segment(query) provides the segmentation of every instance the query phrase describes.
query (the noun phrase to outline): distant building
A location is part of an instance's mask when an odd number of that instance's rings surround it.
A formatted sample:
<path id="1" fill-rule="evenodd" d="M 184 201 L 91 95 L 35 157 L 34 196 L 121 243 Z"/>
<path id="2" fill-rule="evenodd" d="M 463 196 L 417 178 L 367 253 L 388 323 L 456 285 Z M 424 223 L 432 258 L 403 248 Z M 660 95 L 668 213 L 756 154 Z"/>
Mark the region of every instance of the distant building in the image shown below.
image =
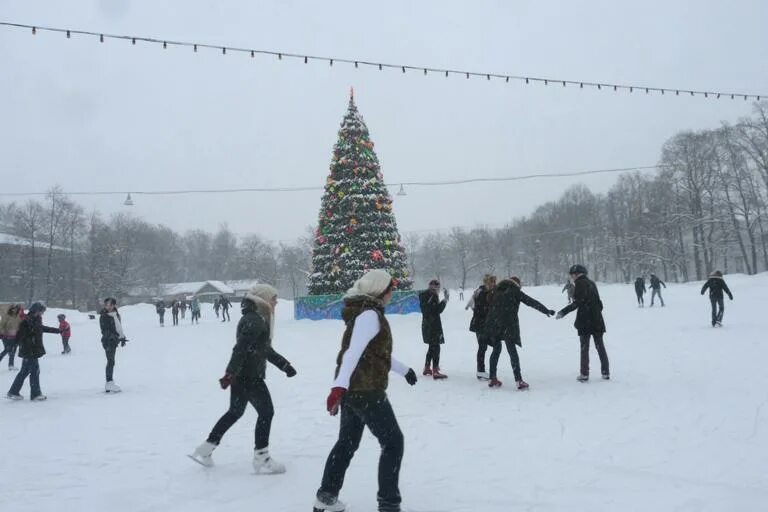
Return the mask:
<path id="1" fill-rule="evenodd" d="M 167 302 L 180 298 L 189 298 L 196 296 L 200 300 L 204 302 L 213 302 L 216 297 L 223 295 L 229 297 L 236 296 L 235 290 L 222 281 L 210 280 L 209 281 L 178 283 L 162 283 L 154 287 L 136 287 L 128 291 L 122 302 L 126 304 L 132 304 L 145 302 L 152 303 L 161 299 Z"/>

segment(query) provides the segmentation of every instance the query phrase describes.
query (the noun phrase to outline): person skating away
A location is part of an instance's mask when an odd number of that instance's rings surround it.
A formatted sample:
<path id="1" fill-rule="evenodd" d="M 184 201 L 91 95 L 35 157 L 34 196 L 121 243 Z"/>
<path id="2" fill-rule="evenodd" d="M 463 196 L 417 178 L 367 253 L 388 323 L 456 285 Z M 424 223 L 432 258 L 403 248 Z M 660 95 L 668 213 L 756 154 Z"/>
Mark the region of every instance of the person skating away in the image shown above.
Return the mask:
<path id="1" fill-rule="evenodd" d="M 701 295 L 704 295 L 705 291 L 709 288 L 709 296 L 711 304 L 712 327 L 722 327 L 722 322 L 724 311 L 724 292 L 728 295 L 729 299 L 733 301 L 733 295 L 725 282 L 721 271 L 717 270 L 710 274 L 709 278 L 704 284 L 701 290 Z"/>
<path id="2" fill-rule="evenodd" d="M 18 369 L 14 366 L 16 351 L 18 346 L 17 333 L 23 320 L 20 315 L 22 309 L 19 304 L 10 304 L 2 314 L 2 319 L 0 319 L 0 337 L 3 343 L 3 350 L 0 354 L 0 362 L 7 354 L 8 358 L 8 367 L 9 371 L 14 371 Z"/>
<path id="3" fill-rule="evenodd" d="M 227 322 L 231 321 L 229 310 L 231 306 L 231 303 L 227 297 L 221 296 L 219 302 L 221 309 L 221 314 L 222 322 Z"/>
<path id="4" fill-rule="evenodd" d="M 101 342 L 105 352 L 107 362 L 105 376 L 106 374 L 105 392 L 110 393 L 119 393 L 122 389 L 114 383 L 113 378 L 116 352 L 119 344 L 119 346 L 125 347 L 127 340 L 123 330 L 121 317 L 117 309 L 117 303 L 115 298 L 107 298 L 104 302 L 104 307 L 100 313 Z"/>
<path id="5" fill-rule="evenodd" d="M 268 449 L 271 425 L 274 413 L 273 403 L 265 379 L 266 365 L 267 361 L 277 367 L 289 377 L 295 376 L 297 372 L 289 362 L 272 348 L 272 341 L 274 337 L 274 315 L 277 302 L 277 289 L 265 284 L 258 284 L 251 288 L 242 301 L 242 316 L 236 328 L 236 343 L 224 376 L 219 381 L 222 389 L 230 388 L 230 408 L 216 423 L 205 442 L 196 448 L 190 458 L 207 467 L 213 467 L 212 453 L 217 448 L 226 432 L 241 418 L 249 402 L 256 409 L 258 417 L 255 429 L 255 447 L 253 459 L 253 467 L 257 473 L 272 474 L 285 472 L 285 466 L 271 458 Z"/>
<path id="6" fill-rule="evenodd" d="M 646 291 L 645 279 L 640 276 L 635 279 L 634 286 L 637 298 L 638 307 L 644 307 L 644 295 Z"/>
<path id="7" fill-rule="evenodd" d="M 186 299 L 182 299 L 180 303 L 181 319 L 185 319 L 186 312 L 188 308 Z"/>
<path id="8" fill-rule="evenodd" d="M 522 347 L 518 314 L 520 303 L 539 311 L 548 317 L 554 316 L 555 312 L 521 291 L 521 281 L 516 275 L 498 283 L 493 292 L 485 325 L 484 334 L 489 341 L 492 351 L 490 358 L 490 378 L 489 387 L 499 387 L 503 384 L 497 377 L 498 362 L 501 354 L 503 340 L 509 354 L 514 377 L 518 390 L 527 390 L 529 386 L 522 377 L 519 355 L 517 351 L 517 346 Z"/>
<path id="9" fill-rule="evenodd" d="M 492 275 L 488 274 L 484 276 L 483 283 L 473 294 L 470 304 L 472 304 L 473 314 L 470 324 L 469 330 L 476 335 L 478 345 L 478 349 L 476 359 L 477 376 L 478 380 L 489 380 L 489 375 L 486 371 L 485 360 L 485 355 L 489 345 L 489 341 L 484 331 L 486 320 L 490 305 L 490 298 L 496 286 L 496 277 Z"/>
<path id="10" fill-rule="evenodd" d="M 562 293 L 566 293 L 567 291 L 567 296 L 568 302 L 569 304 L 573 302 L 574 298 L 574 290 L 575 288 L 573 284 L 569 279 L 565 284 L 561 292 Z"/>
<path id="11" fill-rule="evenodd" d="M 666 284 L 661 280 L 654 274 L 650 274 L 650 286 L 652 294 L 651 298 L 651 302 L 650 306 L 653 307 L 655 297 L 658 296 L 662 308 L 665 306 L 663 298 L 661 292 L 661 287 L 666 288 Z"/>
<path id="12" fill-rule="evenodd" d="M 63 348 L 62 355 L 70 354 L 71 350 L 69 343 L 71 336 L 71 328 L 70 324 L 66 320 L 66 316 L 63 314 L 59 314 L 57 318 L 59 322 L 59 329 L 61 333 Z"/>
<path id="13" fill-rule="evenodd" d="M 20 394 L 21 389 L 27 377 L 30 377 L 30 400 L 41 401 L 48 399 L 42 393 L 40 385 L 40 372 L 39 359 L 46 354 L 43 342 L 43 333 L 60 334 L 59 329 L 43 325 L 42 317 L 47 308 L 41 303 L 37 302 L 31 305 L 26 316 L 20 325 L 16 337 L 19 347 L 19 356 L 23 359 L 21 370 L 16 376 L 6 397 L 13 400 L 22 400 L 23 398 Z"/>
<path id="14" fill-rule="evenodd" d="M 166 309 L 166 305 L 164 301 L 165 300 L 159 300 L 156 304 L 156 311 L 159 317 L 160 326 L 164 328 L 164 317 Z"/>
<path id="15" fill-rule="evenodd" d="M 200 304 L 198 298 L 194 297 L 190 304 L 191 316 L 191 320 L 193 324 L 199 324 L 200 312 Z"/>
<path id="16" fill-rule="evenodd" d="M 215 298 L 213 304 L 213 308 L 215 312 L 217 319 L 219 318 L 219 313 L 221 305 L 220 303 L 220 299 L 219 298 Z"/>
<path id="17" fill-rule="evenodd" d="M 576 264 L 569 269 L 569 275 L 575 285 L 574 302 L 558 312 L 556 318 L 560 319 L 576 309 L 577 314 L 574 326 L 577 330 L 580 340 L 581 355 L 580 360 L 580 373 L 576 380 L 586 382 L 589 378 L 589 359 L 590 337 L 593 338 L 601 363 L 601 375 L 604 380 L 610 379 L 609 362 L 603 339 L 606 329 L 602 313 L 603 305 L 596 284 L 587 277 L 587 269 L 582 265 Z"/>
<path id="18" fill-rule="evenodd" d="M 445 309 L 449 298 L 449 293 L 447 289 L 443 292 L 443 300 L 440 300 L 440 283 L 436 278 L 430 281 L 428 289 L 421 292 L 419 298 L 422 317 L 422 332 L 423 342 L 428 345 L 423 373 L 426 377 L 430 375 L 436 380 L 446 379 L 447 375 L 440 372 L 440 358 L 441 346 L 444 342 L 444 335 L 440 316 Z"/>
<path id="19" fill-rule="evenodd" d="M 173 326 L 178 326 L 179 324 L 179 319 L 180 303 L 178 300 L 174 300 L 172 304 L 171 311 L 172 309 L 172 318 Z"/>
<path id="20" fill-rule="evenodd" d="M 417 384 L 416 372 L 392 357 L 393 347 L 392 333 L 385 315 L 385 306 L 391 299 L 396 283 L 385 270 L 372 270 L 359 279 L 345 295 L 342 316 L 346 325 L 336 363 L 335 380 L 326 404 L 329 414 L 335 415 L 341 410 L 338 439 L 327 459 L 320 487 L 317 492 L 313 512 L 340 512 L 345 510 L 345 504 L 338 499 L 348 467 L 361 440 L 366 426 L 376 438 L 382 448 L 378 466 L 378 511 L 383 512 L 400 512 L 399 474 L 404 448 L 404 438 L 386 393 L 390 370 L 402 376 L 411 385 Z"/>

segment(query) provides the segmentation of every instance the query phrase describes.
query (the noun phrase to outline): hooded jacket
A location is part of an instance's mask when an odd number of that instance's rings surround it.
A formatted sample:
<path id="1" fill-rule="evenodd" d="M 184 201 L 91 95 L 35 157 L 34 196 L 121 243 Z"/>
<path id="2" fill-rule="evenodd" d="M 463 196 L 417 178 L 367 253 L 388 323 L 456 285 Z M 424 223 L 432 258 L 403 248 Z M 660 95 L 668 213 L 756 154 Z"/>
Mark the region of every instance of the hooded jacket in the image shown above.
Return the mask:
<path id="1" fill-rule="evenodd" d="M 709 296 L 713 299 L 722 299 L 724 291 L 728 295 L 729 299 L 733 301 L 733 296 L 722 276 L 712 274 L 702 287 L 701 294 L 704 295 L 705 291 L 709 288 Z"/>
<path id="2" fill-rule="evenodd" d="M 605 324 L 602 313 L 603 305 L 596 284 L 585 275 L 580 275 L 575 281 L 574 301 L 559 312 L 564 316 L 576 309 L 577 309 L 577 314 L 574 326 L 577 330 L 580 336 L 587 335 L 602 334 L 606 332 Z"/>
<path id="3" fill-rule="evenodd" d="M 516 282 L 510 279 L 505 279 L 498 283 L 491 295 L 489 311 L 485 322 L 484 335 L 494 342 L 500 340 L 509 341 L 521 346 L 519 319 L 518 315 L 520 302 L 546 315 L 550 314 L 549 310 L 542 304 L 524 293 Z"/>
<path id="4" fill-rule="evenodd" d="M 60 329 L 50 327 L 43 325 L 41 317 L 34 315 L 28 315 L 20 324 L 16 339 L 19 345 L 19 356 L 24 359 L 37 359 L 44 356 L 46 353 L 43 342 L 43 333 L 49 333 L 60 334 Z"/>

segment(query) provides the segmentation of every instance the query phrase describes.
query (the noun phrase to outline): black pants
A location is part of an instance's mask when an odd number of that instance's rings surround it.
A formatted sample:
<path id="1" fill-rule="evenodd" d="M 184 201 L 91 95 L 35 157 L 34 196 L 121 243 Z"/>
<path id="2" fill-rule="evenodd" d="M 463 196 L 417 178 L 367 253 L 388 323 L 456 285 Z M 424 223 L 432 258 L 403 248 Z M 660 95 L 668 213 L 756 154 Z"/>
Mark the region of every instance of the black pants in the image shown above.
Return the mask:
<path id="1" fill-rule="evenodd" d="M 658 289 L 652 289 L 651 306 L 653 306 L 655 297 L 658 296 L 659 299 L 662 307 L 664 306 L 664 301 L 661 294 L 661 290 L 660 288 Z"/>
<path id="2" fill-rule="evenodd" d="M 485 356 L 489 345 L 487 338 L 478 333 L 477 334 L 478 349 L 476 358 L 477 362 L 477 372 L 481 373 L 485 372 Z"/>
<path id="3" fill-rule="evenodd" d="M 0 354 L 0 362 L 7 354 L 9 358 L 8 364 L 10 368 L 14 366 L 14 360 L 18 344 L 15 339 L 13 340 L 5 340 L 4 338 L 3 343 L 4 350 Z"/>
<path id="4" fill-rule="evenodd" d="M 351 392 L 346 395 L 341 406 L 341 416 L 338 440 L 328 456 L 320 488 L 318 492 L 337 497 L 343 485 L 345 474 L 353 456 L 359 445 L 366 425 L 382 446 L 378 469 L 378 495 L 379 511 L 400 511 L 399 475 L 404 449 L 404 439 L 389 401 L 385 392 L 373 392 Z"/>
<path id="5" fill-rule="evenodd" d="M 425 367 L 431 367 L 435 369 L 439 369 L 440 365 L 440 360 L 441 344 L 429 344 L 425 360 Z"/>
<path id="6" fill-rule="evenodd" d="M 636 292 L 638 305 L 644 305 L 644 294 L 639 292 Z"/>
<path id="7" fill-rule="evenodd" d="M 244 414 L 247 405 L 249 401 L 257 411 L 258 417 L 255 429 L 255 449 L 259 450 L 268 447 L 272 420 L 274 415 L 274 408 L 269 390 L 264 380 L 260 379 L 251 382 L 239 383 L 236 379 L 232 384 L 230 390 L 230 404 L 229 409 L 216 423 L 208 437 L 208 442 L 218 445 L 225 434 Z"/>
<path id="8" fill-rule="evenodd" d="M 117 347 L 115 346 L 105 346 L 104 348 L 107 361 L 106 368 L 106 381 L 109 382 L 113 381 L 113 375 L 115 363 L 115 359 Z"/>
<path id="9" fill-rule="evenodd" d="M 230 317 L 229 310 L 228 308 L 224 308 L 223 310 L 222 308 L 222 322 L 231 320 Z"/>
<path id="10" fill-rule="evenodd" d="M 598 353 L 601 364 L 601 374 L 606 375 L 610 374 L 608 356 L 604 344 L 602 334 L 595 334 L 591 335 L 582 335 L 580 337 L 581 354 L 580 363 L 580 370 L 582 375 L 589 376 L 589 364 L 590 336 L 594 339 L 594 343 Z"/>
<path id="11" fill-rule="evenodd" d="M 63 347 L 63 351 L 64 353 L 68 353 L 72 351 L 71 350 L 69 344 L 69 338 L 62 338 Z"/>
<path id="12" fill-rule="evenodd" d="M 710 297 L 711 304 L 712 324 L 713 326 L 722 321 L 724 313 L 724 297 L 714 297 Z"/>
<path id="13" fill-rule="evenodd" d="M 172 315 L 173 325 L 175 326 L 179 324 L 179 316 L 178 312 L 173 312 Z"/>
<path id="14" fill-rule="evenodd" d="M 516 344 L 510 341 L 504 341 L 505 344 L 510 357 L 510 361 L 513 371 L 515 381 L 518 382 L 522 380 L 521 369 L 519 357 Z M 498 362 L 502 351 L 502 341 L 499 340 L 489 342 L 489 346 L 493 349 L 490 358 L 490 378 L 496 378 Z"/>
<path id="15" fill-rule="evenodd" d="M 164 316 L 165 312 L 163 311 L 158 313 L 159 317 L 160 324 L 161 326 L 164 325 Z"/>

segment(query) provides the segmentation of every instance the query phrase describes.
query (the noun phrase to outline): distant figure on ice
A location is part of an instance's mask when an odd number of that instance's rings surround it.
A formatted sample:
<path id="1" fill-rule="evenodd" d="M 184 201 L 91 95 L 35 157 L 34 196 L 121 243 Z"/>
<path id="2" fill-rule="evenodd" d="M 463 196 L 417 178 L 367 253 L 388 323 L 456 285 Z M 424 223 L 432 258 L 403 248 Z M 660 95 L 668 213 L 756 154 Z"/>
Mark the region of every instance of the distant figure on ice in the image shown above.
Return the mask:
<path id="1" fill-rule="evenodd" d="M 199 323 L 200 316 L 201 310 L 199 300 L 197 297 L 194 297 L 191 302 L 190 306 L 191 314 L 191 320 L 192 324 Z"/>
<path id="2" fill-rule="evenodd" d="M 39 359 L 46 354 L 43 342 L 43 333 L 49 333 L 60 334 L 59 329 L 43 325 L 42 315 L 46 311 L 46 307 L 39 301 L 31 305 L 27 314 L 19 327 L 16 338 L 19 346 L 19 355 L 23 360 L 21 370 L 15 378 L 7 395 L 8 399 L 17 400 L 24 399 L 20 394 L 21 389 L 27 377 L 30 377 L 30 399 L 36 401 L 42 401 L 48 398 L 41 393 Z"/>
<path id="3" fill-rule="evenodd" d="M 215 312 L 216 317 L 219 318 L 219 313 L 221 305 L 220 304 L 220 300 L 219 298 L 215 298 L 213 304 L 213 308 Z"/>
<path id="4" fill-rule="evenodd" d="M 227 297 L 221 295 L 219 299 L 219 303 L 222 311 L 221 316 L 223 322 L 227 321 L 231 321 L 230 317 L 229 310 L 231 306 L 231 303 Z"/>
<path id="5" fill-rule="evenodd" d="M 186 298 L 182 298 L 180 302 L 181 318 L 182 320 L 185 319 L 185 315 L 188 307 Z"/>
<path id="6" fill-rule="evenodd" d="M 198 447 L 190 457 L 207 468 L 214 465 L 212 454 L 225 434 L 242 416 L 249 402 L 256 409 L 258 416 L 255 429 L 255 447 L 253 459 L 253 467 L 257 473 L 270 474 L 285 473 L 285 466 L 271 458 L 268 449 L 271 425 L 274 413 L 273 403 L 265 379 L 266 365 L 267 361 L 276 366 L 289 377 L 295 376 L 297 372 L 287 360 L 273 349 L 272 344 L 274 337 L 274 316 L 277 303 L 277 290 L 267 284 L 258 284 L 251 288 L 242 301 L 242 316 L 237 326 L 235 345 L 224 375 L 219 381 L 222 389 L 230 388 L 230 405 L 228 410 L 216 423 L 205 442 Z"/>
<path id="7" fill-rule="evenodd" d="M 590 337 L 592 337 L 601 362 L 601 373 L 604 380 L 610 379 L 609 362 L 607 353 L 604 345 L 603 336 L 606 331 L 605 324 L 602 314 L 603 306 L 596 284 L 587 277 L 587 269 L 582 265 L 577 264 L 570 267 L 569 274 L 575 285 L 574 302 L 557 313 L 557 319 L 561 319 L 572 311 L 577 309 L 577 315 L 574 325 L 579 335 L 581 348 L 580 373 L 577 379 L 581 382 L 586 382 L 589 378 L 589 359 Z"/>
<path id="8" fill-rule="evenodd" d="M 440 372 L 440 358 L 441 346 L 444 342 L 444 335 L 440 316 L 445 309 L 449 298 L 449 291 L 444 289 L 443 300 L 440 300 L 440 283 L 436 278 L 430 281 L 428 289 L 421 292 L 419 298 L 422 316 L 422 332 L 423 342 L 428 345 L 423 375 L 427 376 L 431 375 L 436 380 L 444 379 L 448 376 Z"/>
<path id="9" fill-rule="evenodd" d="M 518 315 L 520 302 L 550 317 L 555 315 L 555 311 L 547 308 L 542 304 L 522 292 L 520 277 L 514 276 L 500 281 L 493 292 L 489 310 L 485 325 L 484 333 L 493 349 L 490 358 L 490 381 L 488 385 L 493 388 L 499 387 L 503 384 L 497 377 L 497 367 L 502 348 L 502 340 L 506 345 L 518 390 L 526 390 L 530 386 L 522 379 L 520 361 L 516 346 L 521 346 L 520 328 Z"/>
<path id="10" fill-rule="evenodd" d="M 104 307 L 100 313 L 100 327 L 102 335 L 101 342 L 104 349 L 107 361 L 106 370 L 106 375 L 105 392 L 110 393 L 119 393 L 122 389 L 113 382 L 113 375 L 115 363 L 115 358 L 118 345 L 125 347 L 127 340 L 123 330 L 121 317 L 117 309 L 117 301 L 113 298 L 107 298 L 104 302 Z"/>
<path id="11" fill-rule="evenodd" d="M 62 354 L 65 355 L 70 353 L 71 349 L 69 345 L 69 341 L 71 336 L 71 328 L 70 324 L 66 321 L 66 317 L 64 314 L 60 314 L 56 317 L 59 321 L 59 329 L 61 333 L 63 348 Z"/>
<path id="12" fill-rule="evenodd" d="M 652 293 L 651 302 L 650 306 L 653 307 L 655 298 L 657 295 L 663 308 L 665 306 L 663 298 L 661 294 L 661 287 L 666 288 L 666 284 L 661 280 L 654 274 L 650 274 L 650 286 Z"/>
<path id="13" fill-rule="evenodd" d="M 468 303 L 467 309 L 471 306 L 473 310 L 473 315 L 470 324 L 469 330 L 476 335 L 478 345 L 478 349 L 476 359 L 477 376 L 478 380 L 488 380 L 490 375 L 486 372 L 485 357 L 489 344 L 489 340 L 484 332 L 486 320 L 490 305 L 490 298 L 496 286 L 496 277 L 487 273 L 483 279 L 483 284 L 474 292 L 472 297 Z"/>
<path id="14" fill-rule="evenodd" d="M 644 307 L 644 295 L 646 292 L 645 279 L 641 276 L 636 278 L 634 285 L 635 290 L 637 298 L 638 307 Z"/>
<path id="15" fill-rule="evenodd" d="M 404 377 L 410 386 L 417 383 L 415 371 L 392 357 L 393 341 L 389 324 L 385 316 L 385 306 L 391 299 L 395 284 L 391 276 L 383 270 L 372 270 L 359 279 L 347 293 L 344 300 L 345 306 L 342 314 L 346 326 L 336 364 L 336 379 L 327 400 L 327 410 L 332 416 L 341 411 L 338 440 L 328 456 L 313 512 L 339 512 L 345 510 L 345 504 L 338 500 L 347 469 L 360 442 L 366 425 L 382 447 L 378 468 L 378 510 L 382 512 L 400 512 L 399 474 L 404 448 L 404 439 L 386 393 L 389 373 L 394 372 Z"/>
<path id="16" fill-rule="evenodd" d="M 166 309 L 166 305 L 164 301 L 165 300 L 160 299 L 156 304 L 156 311 L 159 317 L 160 326 L 163 327 L 164 325 L 164 317 Z"/>
<path id="17" fill-rule="evenodd" d="M 706 281 L 701 290 L 701 295 L 704 295 L 705 291 L 709 288 L 709 297 L 711 303 L 712 327 L 722 327 L 722 322 L 724 311 L 724 292 L 728 295 L 729 299 L 733 301 L 733 296 L 723 278 L 722 271 L 716 270 L 710 274 L 709 279 Z"/>
<path id="18" fill-rule="evenodd" d="M 565 284 L 561 292 L 562 293 L 567 292 L 567 296 L 568 302 L 569 304 L 573 302 L 574 298 L 574 293 L 575 287 L 573 283 L 569 280 L 568 280 Z"/>
<path id="19" fill-rule="evenodd" d="M 464 300 L 464 288 L 462 285 L 459 289 L 459 300 L 463 302 Z"/>
<path id="20" fill-rule="evenodd" d="M 179 324 L 180 300 L 174 300 L 171 307 L 172 311 L 172 317 L 173 325 L 176 326 Z"/>
<path id="21" fill-rule="evenodd" d="M 0 362 L 8 354 L 8 367 L 9 371 L 15 371 L 14 361 L 18 344 L 17 334 L 22 320 L 20 316 L 21 306 L 18 304 L 10 304 L 2 314 L 2 319 L 0 319 L 0 337 L 3 343 L 3 350 L 0 354 Z"/>

